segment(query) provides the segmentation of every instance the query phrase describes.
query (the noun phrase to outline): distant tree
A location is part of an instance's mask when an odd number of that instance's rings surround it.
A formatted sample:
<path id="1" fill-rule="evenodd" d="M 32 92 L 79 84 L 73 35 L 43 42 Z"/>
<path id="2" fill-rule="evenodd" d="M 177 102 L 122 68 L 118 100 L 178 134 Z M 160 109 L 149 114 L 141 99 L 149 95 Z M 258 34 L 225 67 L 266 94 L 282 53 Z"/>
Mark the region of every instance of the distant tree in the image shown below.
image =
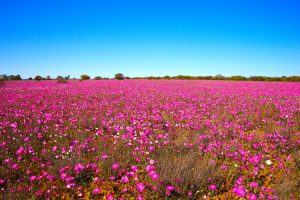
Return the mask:
<path id="1" fill-rule="evenodd" d="M 198 78 L 201 80 L 212 80 L 214 78 L 211 76 L 199 76 Z"/>
<path id="2" fill-rule="evenodd" d="M 182 76 L 177 76 L 177 78 L 182 79 L 194 79 L 196 78 L 191 76 L 185 75 L 180 75 Z"/>
<path id="3" fill-rule="evenodd" d="M 283 76 L 279 79 L 281 79 L 281 81 L 286 81 L 284 82 L 288 81 L 287 78 L 289 77 Z"/>
<path id="4" fill-rule="evenodd" d="M 1 74 L 3 75 L 0 75 L 0 79 L 3 81 L 5 81 L 9 80 L 9 76 L 5 74 Z"/>
<path id="5" fill-rule="evenodd" d="M 67 77 L 58 76 L 56 77 L 57 83 L 67 83 L 68 81 L 69 80 L 65 78 L 69 78 Z"/>
<path id="6" fill-rule="evenodd" d="M 40 81 L 44 79 L 42 76 L 37 75 L 34 79 L 37 81 Z"/>
<path id="7" fill-rule="evenodd" d="M 47 75 L 46 80 L 51 80 L 51 78 L 52 77 L 48 76 Z"/>
<path id="8" fill-rule="evenodd" d="M 80 76 L 81 80 L 89 80 L 90 78 L 90 76 L 84 74 Z"/>
<path id="9" fill-rule="evenodd" d="M 64 79 L 59 79 L 58 78 L 57 83 L 68 83 L 68 80 L 67 80 L 63 78 Z"/>
<path id="10" fill-rule="evenodd" d="M 14 77 L 16 81 L 17 80 L 22 80 L 22 78 L 19 74 Z"/>
<path id="11" fill-rule="evenodd" d="M 266 77 L 260 76 L 251 76 L 250 75 L 249 80 L 254 81 L 266 81 Z"/>
<path id="12" fill-rule="evenodd" d="M 64 77 L 66 78 L 64 79 L 69 80 L 70 79 L 70 75 L 68 75 Z"/>
<path id="13" fill-rule="evenodd" d="M 101 76 L 97 76 L 93 79 L 98 80 L 102 80 L 102 77 Z"/>
<path id="14" fill-rule="evenodd" d="M 29 77 L 28 80 L 33 80 L 33 78 L 31 77 Z"/>
<path id="15" fill-rule="evenodd" d="M 267 81 L 281 81 L 281 78 L 279 77 L 267 77 Z"/>
<path id="16" fill-rule="evenodd" d="M 228 80 L 238 81 L 242 81 L 247 80 L 247 78 L 239 75 L 235 76 L 228 77 Z"/>
<path id="17" fill-rule="evenodd" d="M 22 80 L 21 76 L 19 75 L 10 75 L 9 77 L 8 75 L 8 80 Z"/>
<path id="18" fill-rule="evenodd" d="M 1 75 L 0 76 L 0 80 L 4 81 L 15 80 L 22 80 L 21 76 L 19 75 L 9 75 L 3 74 Z"/>
<path id="19" fill-rule="evenodd" d="M 126 79 L 132 79 L 128 76 L 126 76 Z"/>
<path id="20" fill-rule="evenodd" d="M 218 74 L 213 78 L 216 80 L 224 80 L 226 78 L 220 74 Z"/>
<path id="21" fill-rule="evenodd" d="M 178 79 L 185 79 L 185 76 L 183 75 L 179 75 L 175 78 Z"/>
<path id="22" fill-rule="evenodd" d="M 151 76 L 147 78 L 150 80 L 159 80 L 163 78 L 160 77 Z"/>
<path id="23" fill-rule="evenodd" d="M 287 79 L 288 81 L 293 82 L 300 82 L 300 76 L 289 76 Z"/>
<path id="24" fill-rule="evenodd" d="M 120 80 L 126 79 L 125 78 L 125 77 L 122 73 L 119 73 L 115 74 L 115 79 Z"/>

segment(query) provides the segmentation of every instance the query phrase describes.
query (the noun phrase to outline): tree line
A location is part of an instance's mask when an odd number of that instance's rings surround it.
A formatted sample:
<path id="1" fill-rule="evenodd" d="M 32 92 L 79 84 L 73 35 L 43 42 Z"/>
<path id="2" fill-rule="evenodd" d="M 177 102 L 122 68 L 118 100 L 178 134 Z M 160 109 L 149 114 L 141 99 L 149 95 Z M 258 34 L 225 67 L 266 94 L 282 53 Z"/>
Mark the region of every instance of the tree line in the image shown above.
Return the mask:
<path id="1" fill-rule="evenodd" d="M 253 76 L 247 77 L 238 75 L 234 76 L 224 76 L 220 75 L 212 76 L 193 76 L 183 75 L 180 75 L 176 76 L 165 76 L 161 77 L 157 76 L 151 76 L 146 78 L 152 80 L 169 79 L 188 80 L 220 80 L 239 81 L 273 81 L 292 82 L 300 82 L 300 76 L 285 76 L 277 77 L 257 76 Z"/>
<path id="2" fill-rule="evenodd" d="M 22 78 L 19 74 L 17 75 L 12 75 L 0 74 L 0 81 L 5 81 L 22 80 L 34 80 L 38 81 L 47 80 L 56 80 L 59 82 L 66 82 L 70 79 L 70 75 L 64 76 L 58 76 L 55 78 L 51 78 L 51 76 L 47 76 L 45 77 L 38 75 L 34 77 L 35 78 L 30 77 L 27 79 L 22 79 Z M 114 78 L 120 80 L 126 79 L 130 79 L 130 77 L 126 77 L 121 73 L 117 73 Z M 91 78 L 89 75 L 83 74 L 80 76 L 80 80 L 90 80 Z M 95 76 L 94 79 L 95 80 L 106 80 L 110 78 L 108 78 L 99 76 Z M 77 78 L 72 78 L 75 79 Z"/>
<path id="3" fill-rule="evenodd" d="M 9 75 L 4 74 L 0 75 L 0 80 L 4 81 L 15 80 L 22 80 L 21 76 L 19 74 L 15 75 Z"/>
<path id="4" fill-rule="evenodd" d="M 133 77 L 131 78 L 121 73 L 117 73 L 116 75 L 115 73 L 114 79 L 120 80 L 129 79 L 141 79 L 158 80 L 165 79 L 170 80 L 168 79 L 189 80 L 218 80 L 241 81 L 270 81 L 293 82 L 300 82 L 300 76 L 285 76 L 277 77 L 257 76 L 253 76 L 247 77 L 239 75 L 233 76 L 224 76 L 220 74 L 213 76 L 191 76 L 187 75 L 169 76 L 160 76 L 138 77 Z M 34 80 L 38 81 L 47 80 L 56 80 L 60 83 L 66 83 L 70 79 L 70 75 L 66 76 L 57 76 L 56 78 L 52 78 L 49 76 L 43 77 L 39 75 L 38 75 L 33 78 L 31 77 L 26 80 Z M 0 81 L 8 81 L 23 80 L 19 74 L 17 75 L 9 75 L 4 74 L 0 75 Z M 80 76 L 80 80 L 90 80 L 91 78 L 89 75 L 83 74 Z M 109 79 L 109 78 L 98 76 L 96 76 L 92 79 L 97 80 L 105 80 Z M 75 79 L 77 78 L 72 78 Z"/>

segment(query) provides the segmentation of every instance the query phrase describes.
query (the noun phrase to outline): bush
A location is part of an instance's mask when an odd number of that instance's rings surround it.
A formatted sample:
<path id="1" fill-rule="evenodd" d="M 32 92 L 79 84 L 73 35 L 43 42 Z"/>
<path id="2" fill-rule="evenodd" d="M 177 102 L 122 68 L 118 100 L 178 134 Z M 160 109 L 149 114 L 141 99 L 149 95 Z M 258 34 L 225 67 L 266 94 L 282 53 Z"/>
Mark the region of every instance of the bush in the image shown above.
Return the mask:
<path id="1" fill-rule="evenodd" d="M 57 79 L 57 83 L 68 83 L 68 80 L 64 79 Z"/>
<path id="2" fill-rule="evenodd" d="M 224 80 L 225 78 L 223 75 L 219 74 L 218 74 L 213 78 L 216 80 Z"/>
<path id="3" fill-rule="evenodd" d="M 90 76 L 83 74 L 85 75 L 82 75 L 80 76 L 81 80 L 89 80 L 90 78 Z"/>
<path id="4" fill-rule="evenodd" d="M 260 76 L 251 76 L 249 79 L 252 81 L 266 81 L 267 80 L 266 77 Z"/>
<path id="5" fill-rule="evenodd" d="M 57 79 L 57 83 L 68 83 L 69 76 L 65 77 L 59 76 L 57 76 L 56 81 Z"/>
<path id="6" fill-rule="evenodd" d="M 41 76 L 37 75 L 34 79 L 37 81 L 40 81 L 45 79 Z"/>
<path id="7" fill-rule="evenodd" d="M 235 76 L 228 77 L 229 80 L 238 81 L 243 81 L 247 80 L 247 78 L 239 75 Z"/>
<path id="8" fill-rule="evenodd" d="M 124 80 L 125 78 L 125 77 L 122 73 L 119 73 L 115 74 L 115 79 L 120 80 Z"/>
<path id="9" fill-rule="evenodd" d="M 102 77 L 101 76 L 97 76 L 93 79 L 98 80 L 102 80 Z"/>

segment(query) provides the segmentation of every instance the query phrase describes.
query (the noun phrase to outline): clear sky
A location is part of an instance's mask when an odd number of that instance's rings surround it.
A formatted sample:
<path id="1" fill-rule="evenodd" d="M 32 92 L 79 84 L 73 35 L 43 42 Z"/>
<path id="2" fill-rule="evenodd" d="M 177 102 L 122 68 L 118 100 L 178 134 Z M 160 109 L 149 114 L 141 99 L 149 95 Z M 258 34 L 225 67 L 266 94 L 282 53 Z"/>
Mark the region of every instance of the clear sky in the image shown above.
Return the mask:
<path id="1" fill-rule="evenodd" d="M 263 75 L 267 76 L 300 75 L 300 1 L 282 0 L 184 0 L 180 1 L 172 0 L 68 0 L 0 0 L 0 74 L 19 74 L 24 78 L 37 75 L 47 76 L 70 75 L 77 78 L 82 74 L 88 74 L 92 77 L 98 75 L 106 77 L 113 77 L 115 73 L 120 72 L 127 76 L 174 75 L 212 75 L 221 74 L 226 76 L 233 75 Z"/>

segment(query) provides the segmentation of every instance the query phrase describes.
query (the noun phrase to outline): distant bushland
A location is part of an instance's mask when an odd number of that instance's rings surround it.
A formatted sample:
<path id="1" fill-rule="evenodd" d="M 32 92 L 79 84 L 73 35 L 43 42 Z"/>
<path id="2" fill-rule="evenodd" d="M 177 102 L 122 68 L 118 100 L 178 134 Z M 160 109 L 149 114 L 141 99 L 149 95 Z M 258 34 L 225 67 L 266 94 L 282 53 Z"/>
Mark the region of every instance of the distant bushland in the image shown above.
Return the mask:
<path id="1" fill-rule="evenodd" d="M 176 76 L 162 76 L 164 77 L 157 76 L 153 76 L 147 77 L 147 79 L 152 80 L 159 80 L 164 79 L 168 80 L 172 79 L 181 80 L 218 80 L 237 81 L 272 81 L 291 82 L 300 82 L 300 76 L 287 76 L 275 77 L 257 76 L 253 76 L 247 77 L 239 75 L 232 76 L 228 76 L 228 77 L 220 75 L 212 76 L 195 76 L 183 75 L 180 75 Z M 140 79 L 144 77 L 142 77 L 133 77 L 133 79 Z"/>

